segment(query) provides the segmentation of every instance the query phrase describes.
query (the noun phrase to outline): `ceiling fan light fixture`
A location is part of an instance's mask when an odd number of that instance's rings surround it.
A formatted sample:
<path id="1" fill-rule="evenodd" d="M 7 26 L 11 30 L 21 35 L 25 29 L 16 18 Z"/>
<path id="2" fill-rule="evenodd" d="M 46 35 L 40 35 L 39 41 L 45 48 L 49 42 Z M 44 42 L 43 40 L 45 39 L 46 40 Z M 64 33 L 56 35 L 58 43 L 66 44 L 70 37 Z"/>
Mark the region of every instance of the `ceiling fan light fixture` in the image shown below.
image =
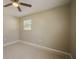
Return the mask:
<path id="1" fill-rule="evenodd" d="M 13 3 L 9 3 L 3 6 L 6 7 L 11 6 L 11 5 L 17 8 L 20 13 L 21 11 L 20 5 L 28 7 L 32 7 L 32 5 L 27 3 L 21 2 L 18 1 L 20 0 L 11 0 L 12 2 Z"/>
<path id="2" fill-rule="evenodd" d="M 17 2 L 13 2 L 13 6 L 16 7 L 20 6 L 19 5 Z"/>

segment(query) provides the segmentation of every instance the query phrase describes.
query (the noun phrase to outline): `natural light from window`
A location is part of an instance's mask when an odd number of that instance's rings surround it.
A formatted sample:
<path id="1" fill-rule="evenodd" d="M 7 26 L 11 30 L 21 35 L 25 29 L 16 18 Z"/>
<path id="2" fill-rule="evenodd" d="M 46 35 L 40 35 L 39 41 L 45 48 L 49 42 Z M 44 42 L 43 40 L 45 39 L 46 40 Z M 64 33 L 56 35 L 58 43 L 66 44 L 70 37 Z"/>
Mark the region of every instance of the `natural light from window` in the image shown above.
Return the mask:
<path id="1" fill-rule="evenodd" d="M 24 25 L 24 30 L 31 30 L 32 24 L 32 20 L 30 19 L 26 20 L 25 19 L 23 23 Z"/>

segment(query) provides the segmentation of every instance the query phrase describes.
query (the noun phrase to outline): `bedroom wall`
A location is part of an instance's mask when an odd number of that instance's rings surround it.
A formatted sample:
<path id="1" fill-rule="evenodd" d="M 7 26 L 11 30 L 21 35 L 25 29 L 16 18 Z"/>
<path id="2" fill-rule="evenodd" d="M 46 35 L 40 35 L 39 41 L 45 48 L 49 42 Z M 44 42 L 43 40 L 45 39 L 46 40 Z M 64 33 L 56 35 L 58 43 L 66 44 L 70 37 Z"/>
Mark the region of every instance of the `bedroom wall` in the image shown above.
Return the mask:
<path id="1" fill-rule="evenodd" d="M 3 23 L 3 43 L 5 44 L 16 41 L 17 40 L 19 40 L 19 22 L 18 18 L 13 17 L 9 15 L 6 15 L 4 12 Z"/>
<path id="2" fill-rule="evenodd" d="M 21 19 L 20 17 L 20 30 L 21 34 L 20 35 L 20 39 L 25 41 L 40 45 L 50 47 L 48 48 L 59 49 L 60 50 L 69 52 L 69 42 L 70 38 L 69 40 L 70 32 L 69 33 L 70 24 L 70 16 L 69 12 L 70 14 L 69 9 L 70 8 L 69 5 L 62 5 L 64 6 L 60 6 L 52 9 L 37 13 L 22 17 Z M 32 20 L 32 30 L 31 31 L 25 30 L 23 30 L 23 20 L 25 20 L 29 19 L 30 16 Z"/>
<path id="3" fill-rule="evenodd" d="M 71 53 L 73 57 L 73 59 L 76 59 L 76 0 L 71 0 L 71 11 L 70 9 L 71 13 L 71 37 L 70 44 L 71 42 L 70 49 Z"/>

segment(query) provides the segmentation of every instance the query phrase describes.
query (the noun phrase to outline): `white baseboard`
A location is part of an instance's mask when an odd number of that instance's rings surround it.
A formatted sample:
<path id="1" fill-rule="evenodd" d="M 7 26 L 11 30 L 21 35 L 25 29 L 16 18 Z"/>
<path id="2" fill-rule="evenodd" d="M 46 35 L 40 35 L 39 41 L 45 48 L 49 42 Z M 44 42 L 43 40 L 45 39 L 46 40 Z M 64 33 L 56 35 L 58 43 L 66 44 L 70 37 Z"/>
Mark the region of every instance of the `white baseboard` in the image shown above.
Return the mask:
<path id="1" fill-rule="evenodd" d="M 30 45 L 34 47 L 39 48 L 43 50 L 45 50 L 55 54 L 61 55 L 65 55 L 70 57 L 70 59 L 73 59 L 71 54 L 70 53 L 59 50 L 47 47 L 36 44 L 29 42 L 28 42 L 21 40 L 17 40 L 9 43 L 4 44 L 3 46 L 5 47 L 19 42 L 25 44 Z"/>
<path id="2" fill-rule="evenodd" d="M 59 50 L 50 48 L 36 44 L 24 41 L 20 40 L 21 43 L 31 45 L 31 46 L 39 48 L 50 52 L 56 54 L 61 55 L 65 55 L 70 57 L 70 59 L 73 59 L 71 54 L 70 53 Z"/>
<path id="3" fill-rule="evenodd" d="M 17 43 L 21 41 L 19 40 L 17 40 L 15 41 L 4 44 L 3 43 L 3 47 L 4 47 Z"/>

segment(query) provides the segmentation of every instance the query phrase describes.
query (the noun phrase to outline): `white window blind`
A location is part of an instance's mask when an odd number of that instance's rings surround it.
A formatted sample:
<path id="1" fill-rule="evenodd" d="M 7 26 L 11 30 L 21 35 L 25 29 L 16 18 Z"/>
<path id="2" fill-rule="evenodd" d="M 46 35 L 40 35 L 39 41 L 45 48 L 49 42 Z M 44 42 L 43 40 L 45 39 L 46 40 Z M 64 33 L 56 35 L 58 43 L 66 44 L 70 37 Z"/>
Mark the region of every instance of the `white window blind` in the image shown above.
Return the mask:
<path id="1" fill-rule="evenodd" d="M 31 30 L 32 28 L 31 29 L 32 25 L 32 20 L 30 19 L 26 20 L 25 19 L 23 23 L 24 25 L 24 30 Z"/>

